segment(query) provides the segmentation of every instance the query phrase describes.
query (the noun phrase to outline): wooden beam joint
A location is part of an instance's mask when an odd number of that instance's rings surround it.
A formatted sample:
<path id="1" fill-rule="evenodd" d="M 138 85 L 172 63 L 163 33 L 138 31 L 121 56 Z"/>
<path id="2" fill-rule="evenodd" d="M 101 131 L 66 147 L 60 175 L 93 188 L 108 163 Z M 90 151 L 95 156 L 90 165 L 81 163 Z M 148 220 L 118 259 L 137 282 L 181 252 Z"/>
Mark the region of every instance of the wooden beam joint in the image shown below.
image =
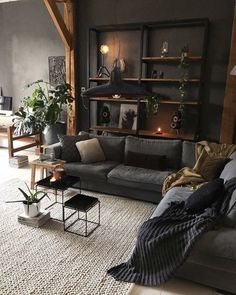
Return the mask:
<path id="1" fill-rule="evenodd" d="M 69 48 L 72 48 L 72 37 L 70 32 L 67 27 L 61 14 L 58 8 L 55 0 L 44 0 L 45 6 L 46 6 L 49 13 L 60 35 L 65 46 Z"/>

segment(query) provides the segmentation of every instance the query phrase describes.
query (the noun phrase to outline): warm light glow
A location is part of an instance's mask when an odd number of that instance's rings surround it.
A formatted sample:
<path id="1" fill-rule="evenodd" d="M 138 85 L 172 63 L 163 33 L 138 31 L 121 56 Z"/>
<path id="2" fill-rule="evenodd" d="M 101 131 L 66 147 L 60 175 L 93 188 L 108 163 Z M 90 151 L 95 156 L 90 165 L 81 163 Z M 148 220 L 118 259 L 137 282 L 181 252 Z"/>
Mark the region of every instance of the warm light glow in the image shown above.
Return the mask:
<path id="1" fill-rule="evenodd" d="M 161 127 L 158 127 L 157 129 L 157 133 L 162 133 L 162 131 Z"/>
<path id="2" fill-rule="evenodd" d="M 108 53 L 109 52 L 109 48 L 108 45 L 102 44 L 100 47 L 100 51 L 103 55 Z"/>
<path id="3" fill-rule="evenodd" d="M 56 182 L 57 181 L 55 177 L 52 177 L 50 180 L 50 182 Z"/>

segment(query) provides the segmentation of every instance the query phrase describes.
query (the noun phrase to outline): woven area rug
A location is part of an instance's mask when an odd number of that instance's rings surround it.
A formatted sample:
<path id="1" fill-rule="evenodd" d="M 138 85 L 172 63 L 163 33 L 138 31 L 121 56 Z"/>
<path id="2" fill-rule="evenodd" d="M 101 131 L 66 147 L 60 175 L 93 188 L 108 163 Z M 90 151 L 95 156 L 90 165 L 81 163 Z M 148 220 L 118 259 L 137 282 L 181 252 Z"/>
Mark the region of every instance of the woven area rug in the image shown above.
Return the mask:
<path id="1" fill-rule="evenodd" d="M 22 203 L 7 204 L 3 201 L 23 198 L 17 188 L 24 187 L 24 183 L 16 178 L 1 185 L 0 192 L 0 205 L 1 209 L 0 222 L 0 249 L 1 253 L 0 266 L 0 294 L 29 295 L 35 294 L 40 295 L 54 294 L 61 295 L 104 295 L 127 294 L 131 284 L 118 282 L 106 274 L 107 269 L 128 259 L 134 246 L 138 228 L 152 213 L 155 207 L 153 204 L 120 197 L 112 196 L 89 192 L 83 193 L 93 196 L 98 197 L 101 202 L 101 226 L 96 229 L 90 237 L 85 238 L 69 233 L 64 233 L 62 223 L 50 219 L 43 227 L 35 228 L 19 224 L 16 215 L 22 213 Z M 57 206 L 55 210 L 60 215 L 61 206 Z"/>

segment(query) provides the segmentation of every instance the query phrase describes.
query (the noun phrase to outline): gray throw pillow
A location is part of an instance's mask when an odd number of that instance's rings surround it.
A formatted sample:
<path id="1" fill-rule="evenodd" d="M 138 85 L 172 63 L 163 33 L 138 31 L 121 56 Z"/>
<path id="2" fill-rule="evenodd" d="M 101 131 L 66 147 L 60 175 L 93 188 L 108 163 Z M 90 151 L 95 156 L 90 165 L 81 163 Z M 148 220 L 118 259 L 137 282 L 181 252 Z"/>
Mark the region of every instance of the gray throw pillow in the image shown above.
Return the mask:
<path id="1" fill-rule="evenodd" d="M 226 164 L 220 175 L 220 178 L 224 179 L 224 183 L 225 183 L 229 180 L 236 177 L 236 159 L 234 159 L 232 160 Z"/>
<path id="2" fill-rule="evenodd" d="M 78 135 L 74 136 L 64 135 L 58 135 L 58 137 L 62 147 L 61 158 L 61 159 L 66 161 L 67 162 L 77 162 L 81 161 L 81 158 L 78 149 L 77 149 L 75 144 L 80 141 L 86 140 L 88 139 L 88 135 Z"/>
<path id="3" fill-rule="evenodd" d="M 92 138 L 94 139 L 89 139 L 84 141 L 80 141 L 76 143 L 76 146 L 80 154 L 81 158 L 81 162 L 85 164 L 93 163 L 103 161 L 107 160 L 106 159 L 102 149 L 97 138 Z"/>

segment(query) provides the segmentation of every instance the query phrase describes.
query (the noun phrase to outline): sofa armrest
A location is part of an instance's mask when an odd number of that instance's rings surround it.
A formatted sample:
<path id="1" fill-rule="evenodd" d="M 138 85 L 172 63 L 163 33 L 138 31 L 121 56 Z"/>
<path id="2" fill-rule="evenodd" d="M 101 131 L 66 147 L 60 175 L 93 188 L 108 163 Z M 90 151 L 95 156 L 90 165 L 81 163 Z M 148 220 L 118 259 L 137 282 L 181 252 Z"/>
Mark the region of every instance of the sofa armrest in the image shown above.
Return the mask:
<path id="1" fill-rule="evenodd" d="M 62 146 L 61 146 L 60 142 L 56 143 L 55 143 L 46 147 L 45 146 L 44 153 L 47 154 L 54 153 L 55 157 L 55 158 L 60 159 L 61 157 L 62 150 Z"/>

